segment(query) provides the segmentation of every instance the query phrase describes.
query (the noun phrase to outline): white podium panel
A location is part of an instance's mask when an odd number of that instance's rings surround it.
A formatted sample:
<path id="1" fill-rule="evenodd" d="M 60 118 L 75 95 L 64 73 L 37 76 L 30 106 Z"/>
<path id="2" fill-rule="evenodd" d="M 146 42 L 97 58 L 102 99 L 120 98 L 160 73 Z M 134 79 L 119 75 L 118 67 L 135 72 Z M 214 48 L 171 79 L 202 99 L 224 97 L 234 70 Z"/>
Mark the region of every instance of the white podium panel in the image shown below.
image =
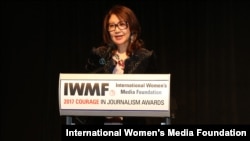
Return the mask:
<path id="1" fill-rule="evenodd" d="M 131 116 L 154 117 L 170 117 L 170 74 L 73 74 L 61 73 L 59 79 L 59 105 L 60 115 L 73 116 Z"/>

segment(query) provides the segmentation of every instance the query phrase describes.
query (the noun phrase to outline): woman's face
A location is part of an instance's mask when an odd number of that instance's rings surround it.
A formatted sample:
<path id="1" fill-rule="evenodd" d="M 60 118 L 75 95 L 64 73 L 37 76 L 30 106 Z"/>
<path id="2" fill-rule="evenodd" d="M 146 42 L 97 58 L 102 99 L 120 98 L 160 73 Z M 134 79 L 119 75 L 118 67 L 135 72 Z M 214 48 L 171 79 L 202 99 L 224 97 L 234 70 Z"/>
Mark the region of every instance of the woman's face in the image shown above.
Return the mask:
<path id="1" fill-rule="evenodd" d="M 112 14 L 109 20 L 108 31 L 109 29 L 110 36 L 113 42 L 119 47 L 127 47 L 129 43 L 130 33 L 129 25 L 128 25 L 127 21 L 121 20 L 116 16 L 117 15 Z"/>

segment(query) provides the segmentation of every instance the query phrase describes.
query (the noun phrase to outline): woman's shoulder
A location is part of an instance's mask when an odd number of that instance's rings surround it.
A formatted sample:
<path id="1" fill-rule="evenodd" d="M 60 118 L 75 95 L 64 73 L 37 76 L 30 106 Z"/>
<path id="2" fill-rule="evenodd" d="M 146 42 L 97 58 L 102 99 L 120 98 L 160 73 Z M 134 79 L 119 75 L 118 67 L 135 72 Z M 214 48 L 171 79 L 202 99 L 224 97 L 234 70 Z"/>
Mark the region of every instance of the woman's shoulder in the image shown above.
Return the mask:
<path id="1" fill-rule="evenodd" d="M 151 56 L 155 53 L 153 52 L 155 51 L 144 48 L 141 48 L 137 50 L 134 52 L 135 57 L 136 56 L 146 58 Z"/>
<path id="2" fill-rule="evenodd" d="M 106 54 L 108 47 L 106 46 L 99 46 L 97 47 L 93 47 L 92 49 L 92 53 L 97 55 L 102 56 Z"/>

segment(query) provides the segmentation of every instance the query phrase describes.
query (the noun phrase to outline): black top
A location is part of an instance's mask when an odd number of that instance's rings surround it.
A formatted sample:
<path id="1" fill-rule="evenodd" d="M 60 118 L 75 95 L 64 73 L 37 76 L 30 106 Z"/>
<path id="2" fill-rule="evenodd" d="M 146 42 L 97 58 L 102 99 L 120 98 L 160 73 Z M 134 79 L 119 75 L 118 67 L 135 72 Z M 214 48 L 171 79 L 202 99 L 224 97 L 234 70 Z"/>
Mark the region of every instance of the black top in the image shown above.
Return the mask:
<path id="1" fill-rule="evenodd" d="M 150 74 L 157 73 L 158 68 L 157 70 L 156 60 L 156 56 L 154 52 L 155 51 L 150 51 L 144 48 L 141 48 L 141 49 L 134 51 L 131 56 L 127 59 L 126 58 L 124 72 L 126 74 Z M 113 60 L 112 59 L 112 51 L 109 47 L 103 46 L 97 48 L 93 48 L 93 49 L 90 56 L 87 60 L 87 62 L 85 66 L 85 72 L 92 73 L 112 73 L 115 66 L 115 64 Z"/>

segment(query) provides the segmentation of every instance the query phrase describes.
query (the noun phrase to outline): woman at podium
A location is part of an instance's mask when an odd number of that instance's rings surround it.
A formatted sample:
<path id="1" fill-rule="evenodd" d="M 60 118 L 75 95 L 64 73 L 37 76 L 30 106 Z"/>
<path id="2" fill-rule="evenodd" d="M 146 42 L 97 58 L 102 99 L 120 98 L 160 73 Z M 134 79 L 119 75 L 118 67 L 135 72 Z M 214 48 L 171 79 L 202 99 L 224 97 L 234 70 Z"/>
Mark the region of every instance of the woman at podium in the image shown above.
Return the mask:
<path id="1" fill-rule="evenodd" d="M 154 51 L 146 49 L 145 45 L 143 41 L 140 37 L 141 32 L 141 28 L 137 18 L 133 11 L 129 8 L 125 6 L 121 5 L 115 5 L 109 10 L 104 19 L 103 24 L 103 44 L 99 46 L 92 49 L 90 55 L 87 60 L 84 70 L 84 72 L 89 73 L 131 74 L 150 74 L 157 73 L 156 55 L 155 55 Z M 102 124 L 108 122 L 120 122 L 123 124 L 155 124 L 155 122 L 150 122 L 157 118 L 135 117 L 85 117 L 86 124 Z M 159 122 L 156 124 L 160 124 L 165 118 L 160 118 Z"/>

